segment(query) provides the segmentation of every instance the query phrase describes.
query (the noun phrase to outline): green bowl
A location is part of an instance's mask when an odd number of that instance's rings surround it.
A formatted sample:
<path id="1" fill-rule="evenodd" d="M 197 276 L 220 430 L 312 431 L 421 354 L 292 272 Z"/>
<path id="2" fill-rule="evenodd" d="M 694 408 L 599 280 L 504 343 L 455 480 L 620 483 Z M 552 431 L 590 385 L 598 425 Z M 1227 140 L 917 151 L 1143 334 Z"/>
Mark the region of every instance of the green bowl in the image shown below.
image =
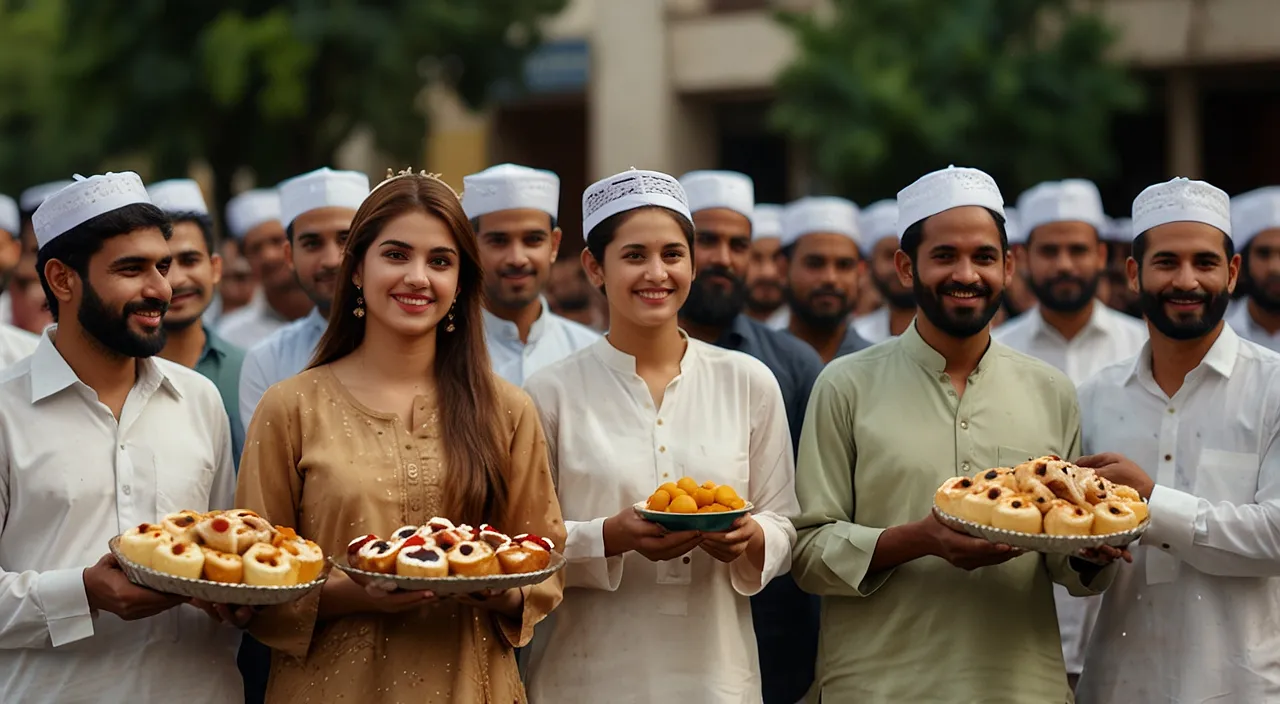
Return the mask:
<path id="1" fill-rule="evenodd" d="M 687 514 L 652 511 L 645 508 L 646 502 L 639 502 L 633 506 L 639 514 L 647 520 L 658 524 L 672 532 L 695 530 L 703 532 L 723 532 L 729 530 L 737 518 L 753 510 L 753 504 L 748 501 L 742 509 L 713 513 Z"/>

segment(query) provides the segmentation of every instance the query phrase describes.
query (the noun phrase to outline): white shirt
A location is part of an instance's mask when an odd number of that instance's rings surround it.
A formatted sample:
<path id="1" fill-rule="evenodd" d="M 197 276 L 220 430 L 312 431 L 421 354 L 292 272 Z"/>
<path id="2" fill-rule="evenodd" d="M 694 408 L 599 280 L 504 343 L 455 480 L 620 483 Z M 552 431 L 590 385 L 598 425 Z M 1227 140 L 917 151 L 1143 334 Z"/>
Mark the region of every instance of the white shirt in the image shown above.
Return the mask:
<path id="1" fill-rule="evenodd" d="M 262 396 L 272 385 L 298 374 L 306 368 L 327 326 L 327 320 L 316 307 L 307 316 L 287 324 L 265 339 L 253 345 L 246 353 L 239 384 L 240 419 L 247 432 L 255 409 Z"/>
<path id="2" fill-rule="evenodd" d="M 878 343 L 893 337 L 890 331 L 890 308 L 885 304 L 872 312 L 854 319 L 853 326 L 856 332 L 864 339 L 873 344 Z"/>
<path id="3" fill-rule="evenodd" d="M 798 513 L 791 442 L 781 393 L 776 379 L 764 364 L 749 356 L 689 339 L 679 374 L 666 387 L 660 409 L 655 409 L 647 385 L 635 372 L 635 360 L 603 339 L 534 375 L 525 386 L 541 413 L 567 531 L 564 601 L 539 631 L 531 648 L 527 680 L 531 702 L 609 702 L 613 704 L 679 702 L 758 704 L 763 696 L 749 599 L 774 577 L 788 571 L 796 534 L 788 518 Z M 755 504 L 754 516 L 766 536 L 764 571 L 753 571 L 746 557 L 726 566 L 698 548 L 678 559 L 655 564 L 636 552 L 605 558 L 602 528 L 605 519 L 647 498 L 660 484 L 686 476 L 727 485 Z"/>
<path id="4" fill-rule="evenodd" d="M 1280 392 L 1280 356 L 1239 338 L 1228 325 L 1171 400 L 1153 380 L 1149 345 L 1136 358 L 1107 367 L 1080 390 L 1085 452 L 1119 451 L 1143 468 L 1157 483 L 1150 499 L 1151 526 L 1133 551 L 1134 565 L 1123 565 L 1110 590 L 1106 592 L 1077 694 L 1080 702 L 1186 703 L 1215 702 L 1280 702 Z"/>
<path id="5" fill-rule="evenodd" d="M 12 323 L 12 299 L 8 290 L 0 291 L 0 324 L 8 325 Z"/>
<path id="6" fill-rule="evenodd" d="M 993 338 L 1020 352 L 1037 358 L 1061 370 L 1078 387 L 1105 366 L 1136 355 L 1149 336 L 1144 322 L 1113 310 L 1095 299 L 1090 319 L 1074 338 L 1068 340 L 1045 320 L 1037 307 L 992 330 Z M 1101 604 L 1101 596 L 1073 597 L 1064 586 L 1054 584 L 1054 592 L 1066 669 L 1069 674 L 1081 674 L 1084 665 L 1088 638 L 1094 627 Z"/>
<path id="7" fill-rule="evenodd" d="M 139 376 L 124 404 L 119 422 L 67 365 L 46 332 L 33 355 L 0 372 L 0 569 L 0 689 L 6 702 L 133 702 L 145 704 L 171 701 L 177 691 L 184 702 L 242 702 L 243 688 L 235 662 L 240 633 L 185 604 L 148 619 L 126 622 L 107 612 L 91 612 L 81 573 L 108 552 L 107 539 L 137 525 L 182 509 L 230 508 L 235 489 L 228 418 L 214 384 L 198 373 L 157 357 L 138 361 Z"/>
<path id="8" fill-rule="evenodd" d="M 247 305 L 219 317 L 215 331 L 225 340 L 233 345 L 247 350 L 290 323 L 269 305 L 263 293 L 259 290 Z"/>
<path id="9" fill-rule="evenodd" d="M 599 333 L 585 326 L 552 313 L 545 299 L 540 299 L 541 312 L 530 328 L 527 343 L 521 342 L 516 323 L 498 317 L 487 310 L 483 311 L 485 336 L 494 372 L 509 382 L 518 386 L 523 384 L 524 380 L 540 369 L 594 343 L 601 338 Z"/>
<path id="10" fill-rule="evenodd" d="M 764 324 L 771 329 L 780 331 L 785 330 L 789 327 L 790 317 L 790 310 L 788 306 L 782 305 L 768 317 Z"/>
<path id="11" fill-rule="evenodd" d="M 39 336 L 8 324 L 0 323 L 0 368 L 5 368 L 34 352 L 41 336 Z"/>
<path id="12" fill-rule="evenodd" d="M 1243 338 L 1274 351 L 1280 352 L 1280 331 L 1274 334 L 1270 333 L 1255 322 L 1246 303 L 1242 303 L 1228 310 L 1225 318 L 1228 324 Z"/>

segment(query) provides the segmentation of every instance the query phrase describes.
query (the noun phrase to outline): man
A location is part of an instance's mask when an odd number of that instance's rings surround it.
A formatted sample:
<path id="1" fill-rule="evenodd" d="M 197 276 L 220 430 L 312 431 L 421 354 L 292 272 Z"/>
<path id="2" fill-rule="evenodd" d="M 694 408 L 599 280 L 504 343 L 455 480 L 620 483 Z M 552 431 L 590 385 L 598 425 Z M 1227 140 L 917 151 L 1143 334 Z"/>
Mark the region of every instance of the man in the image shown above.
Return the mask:
<path id="1" fill-rule="evenodd" d="M 269 387 L 304 370 L 326 328 L 345 244 L 356 211 L 370 191 L 367 175 L 353 171 L 336 171 L 325 167 L 282 182 L 278 187 L 282 221 L 286 229 L 285 255 L 291 263 L 297 284 L 314 305 L 306 317 L 288 324 L 254 346 L 247 352 L 240 379 L 240 418 L 246 429 L 261 397 Z"/>
<path id="2" fill-rule="evenodd" d="M 1135 565 L 1122 571 L 1104 600 L 1079 686 L 1080 702 L 1185 703 L 1189 702 L 1280 702 L 1280 661 L 1274 644 L 1280 591 L 1280 394 L 1280 355 L 1240 338 L 1222 319 L 1241 266 L 1230 236 L 1233 226 L 1227 195 L 1205 182 L 1177 179 L 1145 189 L 1133 202 L 1133 256 L 1127 263 L 1130 286 L 1138 292 L 1151 339 L 1136 357 L 1108 366 L 1081 389 L 1085 452 L 1102 453 L 1079 460 L 1109 479 L 1135 488 L 1149 503 L 1150 525 L 1134 552 Z"/>
<path id="3" fill-rule="evenodd" d="M 233 236 L 221 241 L 221 255 L 223 263 L 222 277 L 215 300 L 219 309 L 219 316 L 224 316 L 229 313 L 247 306 L 253 299 L 257 288 L 257 282 L 254 277 L 252 267 L 241 251 L 240 244 Z"/>
<path id="4" fill-rule="evenodd" d="M 12 198 L 0 194 L 0 289 L 5 289 L 14 269 L 20 260 L 22 249 L 20 237 L 21 221 L 17 204 Z M 12 303 L 6 290 L 0 297 L 0 368 L 6 367 L 33 352 L 39 340 L 39 336 L 9 324 L 12 314 Z"/>
<path id="5" fill-rule="evenodd" d="M 766 364 L 777 378 L 783 395 L 794 444 L 798 439 L 812 384 L 823 364 L 815 352 L 801 341 L 767 327 L 741 312 L 746 295 L 745 275 L 749 267 L 754 207 L 754 184 L 746 174 L 725 171 L 693 171 L 681 178 L 695 227 L 694 258 L 696 273 L 680 315 L 682 327 L 691 337 L 751 355 Z M 800 591 L 790 577 L 782 574 L 751 599 L 765 704 L 793 704 L 802 698 L 811 683 L 817 648 L 817 602 Z"/>
<path id="6" fill-rule="evenodd" d="M 485 335 L 494 371 L 508 381 L 519 386 L 534 372 L 595 342 L 601 336 L 589 328 L 552 313 L 543 292 L 549 280 L 551 268 L 557 257 L 562 234 L 558 227 L 559 179 L 553 172 L 504 163 L 464 177 L 463 208 L 476 233 L 481 266 L 486 273 L 484 321 Z"/>
<path id="7" fill-rule="evenodd" d="M 1002 198 L 994 181 L 980 170 L 952 167 L 923 177 L 899 193 L 901 248 L 896 257 L 900 279 L 914 290 L 918 309 L 913 325 L 900 336 L 829 364 L 815 385 L 797 465 L 797 491 L 801 507 L 792 571 L 800 587 L 823 597 L 822 652 L 814 693 L 824 702 L 1066 702 L 1070 696 L 1057 632 L 1050 579 L 1070 585 L 1077 594 L 1104 588 L 1114 571 L 1074 558 L 1028 554 L 949 530 L 932 517 L 933 492 L 945 479 L 997 466 L 1012 466 L 1040 455 L 1076 456 L 1079 445 L 1079 417 L 1074 388 L 1063 373 L 990 340 L 989 325 L 1013 272 L 1003 225 Z"/>
<path id="8" fill-rule="evenodd" d="M 1035 297 L 1026 278 L 1027 262 L 1027 230 L 1021 221 L 1021 209 L 1028 193 L 1024 192 L 1018 199 L 1018 207 L 1006 207 L 1006 229 L 1015 264 L 1015 274 L 1006 290 L 1002 309 L 993 322 L 993 328 L 997 328 L 1006 320 L 1015 318 L 1035 306 Z"/>
<path id="9" fill-rule="evenodd" d="M 858 299 L 863 263 L 859 249 L 858 212 L 856 206 L 846 199 L 833 197 L 807 197 L 789 204 L 783 212 L 782 250 L 787 263 L 787 303 L 791 313 L 787 331 L 814 349 L 825 364 L 833 359 L 868 347 L 870 343 L 859 336 L 852 326 L 852 315 Z"/>
<path id="10" fill-rule="evenodd" d="M 916 306 L 913 292 L 899 281 L 894 258 L 899 246 L 897 231 L 898 206 L 895 200 L 888 199 L 874 203 L 861 212 L 859 225 L 863 239 L 871 244 L 870 278 L 884 301 L 884 305 L 867 315 L 855 319 L 854 328 L 859 336 L 873 344 L 900 335 L 910 324 L 915 315 Z"/>
<path id="11" fill-rule="evenodd" d="M 1280 351 L 1280 187 L 1273 186 L 1255 190 L 1239 196 L 1232 201 L 1232 223 L 1236 247 L 1242 256 L 1244 279 L 1248 284 L 1247 298 L 1227 314 L 1227 321 L 1235 332 L 1244 338 L 1274 351 Z"/>
<path id="12" fill-rule="evenodd" d="M 751 217 L 752 228 L 750 261 L 746 278 L 746 314 L 759 322 L 768 324 L 772 317 L 785 310 L 784 299 L 786 282 L 781 252 L 782 218 L 783 206 L 773 204 L 756 204 Z"/>
<path id="13" fill-rule="evenodd" d="M 172 291 L 172 297 L 163 321 L 167 341 L 159 356 L 195 371 L 214 382 L 230 420 L 233 461 L 237 467 L 243 447 L 244 431 L 239 414 L 239 380 L 245 352 L 224 341 L 208 327 L 203 318 L 210 305 L 221 276 L 223 262 L 218 253 L 216 238 L 205 200 L 198 184 L 191 179 L 175 179 L 152 184 L 147 190 L 152 203 L 170 217 L 172 232 L 169 243 L 173 258 L 167 275 Z"/>
<path id="14" fill-rule="evenodd" d="M 285 223 L 281 222 L 279 196 L 275 189 L 257 189 L 242 193 L 230 200 L 227 206 L 227 226 L 233 237 L 237 238 L 261 288 L 258 295 L 246 307 L 219 317 L 218 332 L 225 340 L 243 349 L 248 349 L 292 321 L 300 319 L 313 309 L 314 305 L 299 284 L 290 264 Z"/>
<path id="15" fill-rule="evenodd" d="M 606 304 L 601 294 L 591 285 L 577 255 L 553 261 L 545 293 L 549 307 L 553 313 L 584 326 L 596 332 L 602 332 L 608 329 Z"/>
<path id="16" fill-rule="evenodd" d="M 45 333 L 33 355 L 0 372 L 0 614 L 0 688 L 7 702 L 166 702 L 178 691 L 185 702 L 241 702 L 241 687 L 233 662 L 238 633 L 183 604 L 188 599 L 158 593 L 131 583 L 106 549 L 107 538 L 181 509 L 201 511 L 230 507 L 234 486 L 229 424 L 213 384 L 193 371 L 153 356 L 165 346 L 161 321 L 172 293 L 164 275 L 170 262 L 168 218 L 149 201 L 141 180 L 132 172 L 86 178 L 49 197 L 33 216 L 41 281 L 57 324 Z"/>
<path id="17" fill-rule="evenodd" d="M 1107 245 L 1101 241 L 1100 232 L 1107 222 L 1096 185 L 1086 180 L 1074 179 L 1057 182 L 1044 182 L 1029 190 L 1020 201 L 1021 228 L 1026 235 L 1023 260 L 1026 265 L 1025 279 L 1040 305 L 994 330 L 992 338 L 1018 351 L 1037 358 L 1061 370 L 1078 387 L 1106 365 L 1135 355 L 1148 337 L 1142 321 L 1112 310 L 1096 298 L 1099 281 L 1107 269 Z M 1079 599 L 1069 595 L 1064 587 L 1055 584 L 1055 598 L 1067 672 L 1074 686 L 1083 668 L 1086 645 L 1100 606 L 1100 598 Z"/>
<path id="18" fill-rule="evenodd" d="M 37 244 L 31 225 L 31 215 L 47 197 L 69 185 L 72 181 L 56 181 L 28 188 L 21 193 L 19 200 L 20 210 L 19 229 L 12 232 L 19 241 L 18 260 L 5 276 L 4 291 L 0 295 L 0 323 L 8 323 L 21 330 L 38 335 L 52 322 L 35 269 Z"/>

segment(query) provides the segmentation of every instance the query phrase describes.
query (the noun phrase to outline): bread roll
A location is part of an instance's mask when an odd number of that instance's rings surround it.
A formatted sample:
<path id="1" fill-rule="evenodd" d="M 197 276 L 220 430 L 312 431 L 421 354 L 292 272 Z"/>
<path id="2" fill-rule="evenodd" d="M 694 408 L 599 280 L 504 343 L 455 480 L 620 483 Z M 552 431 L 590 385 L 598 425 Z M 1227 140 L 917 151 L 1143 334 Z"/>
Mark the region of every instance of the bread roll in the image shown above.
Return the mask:
<path id="1" fill-rule="evenodd" d="M 293 581 L 297 584 L 304 584 L 315 580 L 323 569 L 324 561 L 323 553 L 317 544 L 312 541 L 301 538 L 295 535 L 286 539 L 277 539 L 273 545 L 290 554 L 295 570 Z"/>
<path id="2" fill-rule="evenodd" d="M 189 579 L 200 579 L 203 572 L 204 560 L 203 554 L 196 544 L 188 542 L 173 541 L 167 544 L 158 545 L 153 556 L 153 568 L 164 573 Z"/>
<path id="3" fill-rule="evenodd" d="M 347 546 L 347 555 L 348 565 L 356 569 L 368 571 L 368 567 L 359 551 L 367 544 L 379 540 L 378 536 L 371 534 L 367 534 L 351 540 Z"/>
<path id="4" fill-rule="evenodd" d="M 1129 486 L 1108 481 L 1109 491 L 1112 497 L 1131 502 L 1142 501 L 1142 497 L 1137 490 Z"/>
<path id="5" fill-rule="evenodd" d="M 296 570 L 289 554 L 267 543 L 256 543 L 243 554 L 244 576 L 244 583 L 253 586 L 290 586 Z"/>
<path id="6" fill-rule="evenodd" d="M 202 518 L 202 514 L 188 510 L 183 510 L 166 516 L 162 521 L 163 528 L 178 540 L 188 542 L 198 542 L 198 537 L 195 526 Z"/>
<path id="7" fill-rule="evenodd" d="M 421 577 L 436 578 L 449 576 L 449 562 L 443 550 L 422 544 L 405 547 L 398 553 L 395 568 L 397 575 L 409 577 Z"/>
<path id="8" fill-rule="evenodd" d="M 1128 505 L 1138 519 L 1139 524 L 1148 519 L 1149 515 L 1148 505 L 1142 500 L 1133 501 L 1121 500 Z"/>
<path id="9" fill-rule="evenodd" d="M 492 548 L 486 543 L 472 540 L 461 542 L 447 552 L 450 571 L 453 575 L 466 576 L 486 576 L 502 574 L 502 570 Z"/>
<path id="10" fill-rule="evenodd" d="M 249 544 L 241 544 L 244 526 L 241 519 L 233 516 L 221 515 L 215 515 L 204 519 L 195 526 L 201 543 L 221 552 L 240 554 L 249 547 Z"/>
<path id="11" fill-rule="evenodd" d="M 482 524 L 479 529 L 478 535 L 478 539 L 489 544 L 495 551 L 512 540 L 510 537 L 498 531 L 488 524 Z"/>
<path id="12" fill-rule="evenodd" d="M 1076 535 L 1091 535 L 1094 518 L 1093 513 L 1069 501 L 1058 499 L 1051 504 L 1048 512 L 1044 516 L 1044 533 L 1051 535 L 1069 536 Z"/>
<path id="13" fill-rule="evenodd" d="M 396 529 L 388 540 L 395 541 L 405 541 L 414 535 L 419 533 L 421 526 L 406 525 Z"/>
<path id="14" fill-rule="evenodd" d="M 1133 529 L 1141 522 L 1127 502 L 1119 500 L 1110 500 L 1097 504 L 1094 508 L 1094 520 L 1091 532 L 1096 535 L 1106 535 L 1123 532 Z"/>
<path id="15" fill-rule="evenodd" d="M 935 494 L 935 503 L 944 513 L 958 517 L 958 503 L 974 486 L 973 480 L 967 477 L 952 477 L 942 484 Z"/>
<path id="16" fill-rule="evenodd" d="M 172 542 L 172 535 L 157 524 L 144 523 L 130 529 L 121 535 L 118 545 L 119 552 L 129 561 L 140 566 L 149 568 L 153 566 L 155 552 L 158 547 Z"/>
<path id="17" fill-rule="evenodd" d="M 394 542 L 382 540 L 376 540 L 364 544 L 359 551 L 359 558 L 362 565 L 359 569 L 385 574 L 394 574 L 396 556 L 403 542 Z"/>
<path id="18" fill-rule="evenodd" d="M 1013 473 L 1013 469 L 1005 467 L 998 467 L 979 472 L 974 477 L 975 482 L 989 484 L 993 484 L 1001 486 L 1006 489 L 1017 492 L 1018 488 L 1017 480 Z"/>
<path id="19" fill-rule="evenodd" d="M 201 551 L 204 557 L 203 578 L 210 581 L 232 584 L 239 584 L 243 582 L 243 558 L 239 555 L 221 552 L 206 546 L 201 546 Z"/>
<path id="20" fill-rule="evenodd" d="M 1018 494 L 1010 494 L 1001 498 L 992 512 L 991 523 L 992 527 L 1012 531 L 1031 534 L 1040 534 L 1042 530 L 1042 514 L 1029 497 Z"/>
<path id="21" fill-rule="evenodd" d="M 977 524 L 987 526 L 991 525 L 992 513 L 999 500 L 1009 493 L 1003 487 L 996 485 L 987 485 L 985 486 L 976 486 L 967 493 L 958 505 L 959 517 Z"/>

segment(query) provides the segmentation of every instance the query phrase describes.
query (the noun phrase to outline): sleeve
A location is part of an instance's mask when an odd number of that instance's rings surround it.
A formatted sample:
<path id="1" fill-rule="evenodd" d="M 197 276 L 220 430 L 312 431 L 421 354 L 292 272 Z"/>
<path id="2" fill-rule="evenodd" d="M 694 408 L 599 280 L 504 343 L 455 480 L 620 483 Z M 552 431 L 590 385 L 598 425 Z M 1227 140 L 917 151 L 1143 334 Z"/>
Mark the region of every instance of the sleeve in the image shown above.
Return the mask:
<path id="1" fill-rule="evenodd" d="M 1167 486 L 1156 485 L 1149 500 L 1151 523 L 1140 544 L 1158 547 L 1205 574 L 1225 577 L 1280 577 L 1280 443 L 1273 425 L 1271 437 L 1259 464 L 1255 504 L 1216 503 Z"/>
<path id="2" fill-rule="evenodd" d="M 736 559 L 730 566 L 731 584 L 740 595 L 749 596 L 757 594 L 775 577 L 788 572 L 791 565 L 791 556 L 796 540 L 796 531 L 790 520 L 800 513 L 795 493 L 794 464 L 785 408 L 779 385 L 769 370 L 761 363 L 753 381 L 749 458 L 749 494 L 755 507 L 754 518 L 764 533 L 765 551 L 763 569 L 758 572 L 747 559 Z"/>
<path id="3" fill-rule="evenodd" d="M 269 357 L 261 347 L 255 347 L 246 353 L 239 380 L 239 421 L 246 431 L 252 422 L 256 408 L 269 387 L 268 378 L 268 371 L 265 366 Z M 248 441 L 246 436 L 246 446 Z"/>
<path id="4" fill-rule="evenodd" d="M 82 567 L 42 571 L 28 570 L 14 573 L 0 566 L 0 650 L 57 647 L 94 636 L 94 624 L 84 585 Z M 0 432 L 0 541 L 8 529 L 8 515 L 11 497 L 11 468 L 7 443 Z"/>
<path id="5" fill-rule="evenodd" d="M 563 553 L 568 561 L 563 571 L 566 588 L 573 587 L 615 591 L 620 584 L 625 555 L 606 557 L 603 535 L 604 516 L 586 521 L 564 520 L 566 535 Z M 539 372 L 526 382 L 526 388 L 538 412 L 545 435 L 550 471 L 558 496 L 564 491 L 559 474 L 559 394 L 557 389 L 545 380 L 545 376 Z"/>
<path id="6" fill-rule="evenodd" d="M 245 452 L 242 459 L 234 504 L 238 507 L 254 510 L 272 523 L 296 529 L 305 479 L 299 469 L 301 439 L 291 395 L 277 387 L 268 391 L 262 398 L 259 411 L 248 427 Z M 321 590 L 317 589 L 298 601 L 265 608 L 256 615 L 250 625 L 250 631 L 256 639 L 271 648 L 296 657 L 305 657 L 309 649 L 317 620 Z M 346 579 L 346 574 L 334 569 L 329 579 Z"/>
<path id="7" fill-rule="evenodd" d="M 851 383 L 837 379 L 833 373 L 839 368 L 828 367 L 816 381 L 807 412 L 796 471 L 796 490 L 800 511 L 795 523 L 798 533 L 798 541 L 793 559 L 792 574 L 802 590 L 822 596 L 869 596 L 892 575 L 893 570 L 885 570 L 870 576 L 868 572 L 882 529 L 856 524 L 854 513 L 854 478 L 857 456 L 854 434 L 854 409 L 856 405 L 856 390 Z"/>
<path id="8" fill-rule="evenodd" d="M 566 532 L 548 461 L 548 450 L 536 411 L 524 392 L 519 392 L 521 403 L 509 449 L 509 469 L 507 477 L 508 504 L 503 523 L 513 534 L 528 533 L 549 538 L 557 547 L 566 543 Z M 562 570 L 547 581 L 521 588 L 523 595 L 523 611 L 519 619 L 495 615 L 500 631 L 511 646 L 518 648 L 527 645 L 533 637 L 534 629 L 563 599 L 564 578 Z"/>

